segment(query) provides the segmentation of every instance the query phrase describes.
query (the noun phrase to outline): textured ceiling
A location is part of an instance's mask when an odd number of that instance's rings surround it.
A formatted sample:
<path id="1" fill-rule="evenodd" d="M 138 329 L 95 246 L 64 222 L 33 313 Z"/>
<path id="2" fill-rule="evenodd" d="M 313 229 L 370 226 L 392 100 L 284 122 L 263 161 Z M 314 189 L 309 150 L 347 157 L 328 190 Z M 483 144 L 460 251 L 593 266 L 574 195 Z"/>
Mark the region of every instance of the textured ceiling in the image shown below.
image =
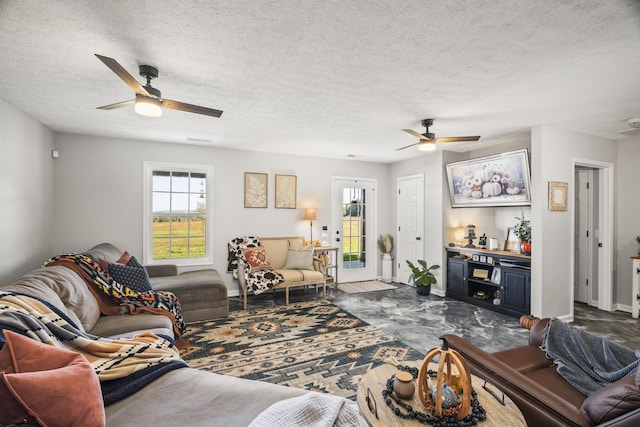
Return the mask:
<path id="1" fill-rule="evenodd" d="M 417 0 L 167 1 L 80 1 L 0 0 L 0 96 L 55 131 L 184 143 L 191 137 L 217 147 L 343 158 L 351 155 L 366 161 L 390 162 L 422 155 L 416 148 L 394 151 L 415 141 L 403 128 L 424 132 L 420 120 L 433 117 L 436 123 L 430 130 L 438 136 L 482 135 L 479 145 L 498 141 L 541 124 L 549 124 L 611 139 L 626 139 L 616 131 L 628 128 L 626 119 L 640 116 L 640 0 L 536 0 L 421 1 Z M 134 92 L 93 55 L 97 53 L 113 58 L 138 79 L 138 64 L 158 66 L 161 76 L 152 82 L 167 98 L 224 110 L 220 119 L 166 109 L 160 119 L 137 116 L 131 107 L 107 111 L 95 107 L 134 98 Z M 466 150 L 475 143 L 446 144 L 447 149 Z"/>

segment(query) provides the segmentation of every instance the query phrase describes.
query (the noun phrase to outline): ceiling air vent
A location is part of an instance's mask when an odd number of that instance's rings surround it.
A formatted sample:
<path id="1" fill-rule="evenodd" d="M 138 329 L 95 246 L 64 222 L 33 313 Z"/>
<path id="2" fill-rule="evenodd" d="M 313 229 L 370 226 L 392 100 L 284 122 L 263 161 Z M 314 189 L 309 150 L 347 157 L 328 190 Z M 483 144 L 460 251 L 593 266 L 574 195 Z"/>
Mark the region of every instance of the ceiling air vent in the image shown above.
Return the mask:
<path id="1" fill-rule="evenodd" d="M 627 121 L 627 125 L 628 124 L 630 128 L 625 130 L 618 131 L 619 134 L 625 136 L 629 137 L 633 137 L 640 136 L 640 118 L 632 118 L 628 120 Z"/>

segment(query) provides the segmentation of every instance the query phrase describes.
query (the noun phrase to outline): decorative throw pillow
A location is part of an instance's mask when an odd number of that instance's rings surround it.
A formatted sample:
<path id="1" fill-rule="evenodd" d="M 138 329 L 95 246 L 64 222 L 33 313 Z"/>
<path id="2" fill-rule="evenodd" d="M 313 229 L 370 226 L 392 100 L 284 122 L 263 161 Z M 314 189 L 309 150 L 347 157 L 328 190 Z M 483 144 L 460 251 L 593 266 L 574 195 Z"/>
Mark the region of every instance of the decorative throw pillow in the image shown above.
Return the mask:
<path id="1" fill-rule="evenodd" d="M 249 266 L 251 271 L 255 271 L 267 269 L 271 269 L 271 265 L 267 256 L 265 249 L 262 247 L 253 247 L 244 249 L 244 253 L 245 259 Z"/>
<path id="2" fill-rule="evenodd" d="M 105 415 L 101 390 L 98 378 L 92 367 L 83 355 L 39 342 L 8 330 L 2 330 L 6 343 L 0 351 L 0 424 L 19 424 L 24 420 L 41 425 L 82 425 L 105 426 Z"/>
<path id="3" fill-rule="evenodd" d="M 121 256 L 116 262 L 116 263 L 125 265 L 130 261 L 133 256 L 127 251 L 125 251 Z"/>
<path id="4" fill-rule="evenodd" d="M 288 239 L 289 249 L 298 250 L 302 248 L 303 246 L 302 241 L 298 239 Z"/>
<path id="5" fill-rule="evenodd" d="M 313 263 L 313 256 L 315 245 L 311 244 L 297 249 L 290 248 L 288 251 L 287 260 L 285 265 L 285 269 L 313 270 L 314 270 Z"/>
<path id="6" fill-rule="evenodd" d="M 136 292 L 143 293 L 151 291 L 152 289 L 149 277 L 147 272 L 143 265 L 133 256 L 129 256 L 128 261 L 124 265 L 120 263 L 111 263 L 101 259 L 100 262 L 101 267 L 116 281 L 121 284 L 126 286 Z M 124 255 L 122 256 L 119 261 L 123 259 Z M 104 263 L 107 264 L 105 269 Z"/>

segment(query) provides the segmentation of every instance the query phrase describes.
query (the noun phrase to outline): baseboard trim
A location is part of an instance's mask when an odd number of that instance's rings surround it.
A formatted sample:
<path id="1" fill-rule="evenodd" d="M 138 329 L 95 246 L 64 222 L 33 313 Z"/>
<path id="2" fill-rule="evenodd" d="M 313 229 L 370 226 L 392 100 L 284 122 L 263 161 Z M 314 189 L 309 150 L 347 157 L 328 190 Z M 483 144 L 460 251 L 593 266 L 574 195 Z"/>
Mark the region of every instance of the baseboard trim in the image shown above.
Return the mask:
<path id="1" fill-rule="evenodd" d="M 616 311 L 621 311 L 623 312 L 632 313 L 632 308 L 630 305 L 622 304 L 614 304 L 613 310 Z"/>

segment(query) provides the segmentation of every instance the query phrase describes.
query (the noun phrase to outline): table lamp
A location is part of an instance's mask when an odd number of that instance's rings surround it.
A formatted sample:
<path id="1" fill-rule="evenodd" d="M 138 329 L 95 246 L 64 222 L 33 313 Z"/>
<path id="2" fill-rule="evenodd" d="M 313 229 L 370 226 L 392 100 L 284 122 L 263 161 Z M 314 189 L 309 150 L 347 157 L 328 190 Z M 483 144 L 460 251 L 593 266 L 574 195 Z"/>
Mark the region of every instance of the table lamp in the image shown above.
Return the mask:
<path id="1" fill-rule="evenodd" d="M 310 233 L 311 231 L 310 238 L 311 243 L 313 240 L 312 234 L 313 230 L 313 222 L 316 218 L 316 209 L 314 208 L 307 208 L 305 211 L 304 215 L 304 219 L 310 221 Z"/>

